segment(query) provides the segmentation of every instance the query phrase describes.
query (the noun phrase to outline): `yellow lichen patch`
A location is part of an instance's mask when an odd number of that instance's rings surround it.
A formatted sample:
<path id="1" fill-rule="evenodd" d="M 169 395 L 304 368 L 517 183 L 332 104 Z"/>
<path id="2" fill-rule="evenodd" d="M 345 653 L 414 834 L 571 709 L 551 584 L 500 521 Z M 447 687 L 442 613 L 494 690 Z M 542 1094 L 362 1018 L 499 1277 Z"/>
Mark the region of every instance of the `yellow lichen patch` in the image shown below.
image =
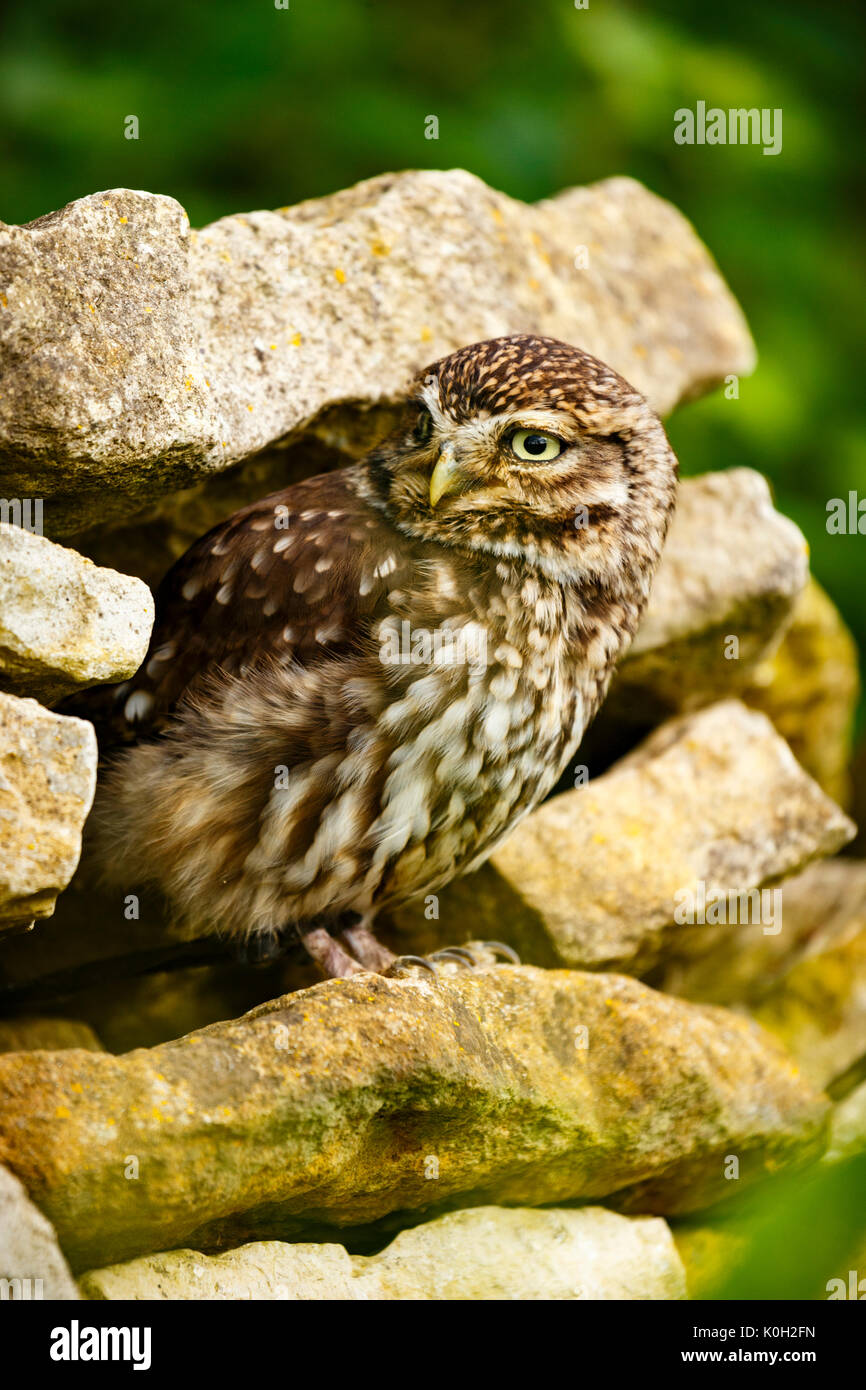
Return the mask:
<path id="1" fill-rule="evenodd" d="M 70 1111 L 66 1106 L 58 1105 L 55 1111 L 56 1118 L 68 1119 L 71 1115 Z"/>
<path id="2" fill-rule="evenodd" d="M 127 224 L 128 220 L 126 216 L 121 216 L 119 220 L 120 220 L 121 224 Z"/>
<path id="3" fill-rule="evenodd" d="M 336 268 L 334 271 L 334 276 L 339 284 L 344 284 L 346 281 L 346 273 L 340 268 Z"/>
<path id="4" fill-rule="evenodd" d="M 301 332 L 295 332 L 289 339 L 290 345 L 297 347 L 301 345 L 302 337 Z"/>
<path id="5" fill-rule="evenodd" d="M 390 254 L 392 249 L 387 243 L 377 239 L 370 243 L 370 249 L 373 254 L 377 256 L 386 256 Z"/>

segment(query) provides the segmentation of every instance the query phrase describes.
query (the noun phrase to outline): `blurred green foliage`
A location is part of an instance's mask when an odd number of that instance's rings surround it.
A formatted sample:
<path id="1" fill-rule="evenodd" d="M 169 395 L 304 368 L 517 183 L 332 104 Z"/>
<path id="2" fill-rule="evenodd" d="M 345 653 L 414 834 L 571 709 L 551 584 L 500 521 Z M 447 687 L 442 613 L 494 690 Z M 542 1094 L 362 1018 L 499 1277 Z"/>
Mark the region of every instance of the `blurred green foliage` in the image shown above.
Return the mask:
<path id="1" fill-rule="evenodd" d="M 630 173 L 673 201 L 690 217 L 714 253 L 751 320 L 761 365 L 732 401 L 718 393 L 677 413 L 669 429 L 686 473 L 746 463 L 770 475 L 780 506 L 800 523 L 812 546 L 814 569 L 836 600 L 866 650 L 866 537 L 828 535 L 825 503 L 856 488 L 866 498 L 866 430 L 858 353 L 866 310 L 866 289 L 858 211 L 863 205 L 862 117 L 863 17 L 855 4 L 707 4 L 705 0 L 644 4 L 594 0 L 581 10 L 570 0 L 441 0 L 292 0 L 281 10 L 270 0 L 151 0 L 123 7 L 100 0 L 9 0 L 0 41 L 0 218 L 27 221 L 84 194 L 117 184 L 170 193 L 185 205 L 194 225 L 234 211 L 290 204 L 392 168 L 464 166 L 512 196 L 530 200 L 614 173 Z M 677 146 L 672 113 L 700 100 L 711 106 L 783 108 L 782 154 L 766 157 L 759 146 Z M 424 139 L 425 115 L 439 117 L 439 140 Z M 124 117 L 139 117 L 139 140 L 124 139 Z"/>

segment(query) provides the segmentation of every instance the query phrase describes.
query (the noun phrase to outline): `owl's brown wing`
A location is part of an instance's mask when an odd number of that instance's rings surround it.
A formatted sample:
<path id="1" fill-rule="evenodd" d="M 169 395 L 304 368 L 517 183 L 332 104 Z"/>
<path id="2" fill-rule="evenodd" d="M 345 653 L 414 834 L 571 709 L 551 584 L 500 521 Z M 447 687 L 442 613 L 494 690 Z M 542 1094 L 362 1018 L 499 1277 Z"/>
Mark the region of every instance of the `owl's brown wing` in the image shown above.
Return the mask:
<path id="1" fill-rule="evenodd" d="M 296 662 L 308 668 L 358 647 L 387 588 L 398 586 L 400 572 L 409 574 L 414 563 L 404 540 L 355 490 L 356 469 L 344 469 L 303 481 L 246 507 L 199 539 L 167 574 L 156 592 L 156 619 L 147 655 L 135 677 L 121 685 L 87 692 L 67 705 L 68 710 L 94 720 L 103 746 L 157 734 L 180 699 L 218 672 L 245 676 L 260 662 Z"/>

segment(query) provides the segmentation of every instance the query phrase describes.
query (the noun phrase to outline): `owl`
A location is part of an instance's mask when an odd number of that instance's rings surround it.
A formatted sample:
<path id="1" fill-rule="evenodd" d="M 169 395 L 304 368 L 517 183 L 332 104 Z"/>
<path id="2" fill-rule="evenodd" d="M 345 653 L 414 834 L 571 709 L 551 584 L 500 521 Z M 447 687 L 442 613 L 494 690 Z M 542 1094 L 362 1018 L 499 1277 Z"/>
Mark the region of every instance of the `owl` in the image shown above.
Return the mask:
<path id="1" fill-rule="evenodd" d="M 393 969 L 394 957 L 374 936 L 375 917 L 381 910 L 434 894 L 455 877 L 475 869 L 555 785 L 573 757 L 644 610 L 672 511 L 677 465 L 662 425 L 639 393 L 605 364 L 565 342 L 517 334 L 472 344 L 432 364 L 415 378 L 398 427 L 361 462 L 293 485 L 241 510 L 195 543 L 167 574 L 156 595 L 157 618 L 148 654 L 135 678 L 94 697 L 91 712 L 109 761 L 93 813 L 100 858 L 110 882 L 157 887 L 185 936 L 216 934 L 244 944 L 299 940 L 326 977 Z"/>

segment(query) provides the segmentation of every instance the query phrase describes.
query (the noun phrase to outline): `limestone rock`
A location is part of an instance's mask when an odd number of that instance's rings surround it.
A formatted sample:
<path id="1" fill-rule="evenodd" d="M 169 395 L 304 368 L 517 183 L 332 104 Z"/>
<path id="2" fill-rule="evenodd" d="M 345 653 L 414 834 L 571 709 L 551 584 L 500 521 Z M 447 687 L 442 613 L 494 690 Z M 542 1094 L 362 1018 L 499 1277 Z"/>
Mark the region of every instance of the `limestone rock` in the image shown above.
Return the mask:
<path id="1" fill-rule="evenodd" d="M 369 445 L 418 368 L 470 341 L 527 329 L 564 338 L 601 357 L 644 392 L 660 412 L 753 365 L 753 346 L 741 313 L 693 228 L 673 207 L 628 178 L 616 178 L 527 207 L 457 170 L 385 174 L 342 192 L 290 208 L 232 216 L 191 234 L 184 209 L 171 198 L 122 188 L 90 195 L 23 227 L 0 226 L 0 489 L 7 498 L 51 495 L 50 534 L 59 535 L 119 516 L 313 425 L 324 442 L 354 452 Z"/>
<path id="2" fill-rule="evenodd" d="M 852 815 L 858 826 L 858 835 L 852 847 L 852 852 L 862 858 L 866 857 L 866 738 L 859 745 L 855 752 L 851 767 L 852 797 Z"/>
<path id="3" fill-rule="evenodd" d="M 0 1281 L 9 1281 L 7 1290 L 1 1297 L 16 1300 L 78 1300 L 79 1293 L 58 1244 L 54 1230 L 39 1210 L 33 1205 L 20 1181 L 7 1169 L 0 1165 Z M 0 1282 L 5 1291 L 8 1285 Z"/>
<path id="4" fill-rule="evenodd" d="M 0 1020 L 0 1052 L 43 1050 L 53 1051 L 77 1048 L 93 1051 L 102 1051 L 102 1045 L 89 1025 L 78 1020 L 62 1018 L 21 1016 Z"/>
<path id="5" fill-rule="evenodd" d="M 855 859 L 841 858 L 813 862 L 801 873 L 788 878 L 781 887 L 781 931 L 765 931 L 763 924 L 707 926 L 704 931 L 708 949 L 698 957 L 668 958 L 664 974 L 655 982 L 668 992 L 700 1002 L 755 1005 L 773 989 L 784 973 L 798 961 L 842 944 L 866 929 L 866 864 Z"/>
<path id="6" fill-rule="evenodd" d="M 87 558 L 17 526 L 0 524 L 0 686 L 15 694 L 31 695 L 49 704 L 81 687 L 124 680 L 136 672 L 147 650 L 154 613 L 153 599 L 146 585 L 138 579 L 97 567 Z"/>
<path id="7" fill-rule="evenodd" d="M 259 1242 L 212 1257 L 190 1250 L 177 1250 L 90 1272 L 80 1280 L 88 1298 L 112 1299 L 351 1300 L 664 1300 L 685 1298 L 684 1272 L 667 1225 L 659 1218 L 627 1218 L 595 1206 L 574 1210 L 483 1207 L 452 1213 L 403 1232 L 377 1256 L 350 1256 L 342 1245 Z"/>
<path id="8" fill-rule="evenodd" d="M 685 1269 L 688 1298 L 694 1300 L 711 1297 L 722 1280 L 747 1252 L 749 1248 L 748 1230 L 740 1223 L 716 1222 L 708 1224 L 697 1221 L 677 1224 L 673 1230 L 675 1244 Z"/>
<path id="9" fill-rule="evenodd" d="M 51 915 L 57 893 L 69 882 L 81 851 L 81 831 L 95 791 L 97 748 L 93 727 L 86 721 L 54 714 L 32 700 L 0 694 L 0 927 L 28 925 L 33 919 Z"/>
<path id="10" fill-rule="evenodd" d="M 789 969 L 774 988 L 751 1012 L 761 1024 L 781 1038 L 800 1063 L 803 1072 L 817 1087 L 832 1088 L 835 1095 L 844 1095 L 861 1076 L 866 1055 L 866 925 L 854 933 L 842 935 L 823 949 L 806 955 Z"/>
<path id="11" fill-rule="evenodd" d="M 801 764 L 835 801 L 847 808 L 851 798 L 849 766 L 852 758 L 854 723 L 860 691 L 857 648 L 851 634 L 830 598 L 813 579 L 797 600 L 791 622 L 778 649 L 755 669 L 741 696 L 748 705 L 763 710 L 786 739 Z"/>
<path id="12" fill-rule="evenodd" d="M 676 510 L 643 622 L 614 679 L 604 713 L 605 719 L 629 719 L 642 724 L 741 692 L 755 669 L 782 634 L 808 578 L 808 548 L 797 526 L 774 509 L 767 481 L 753 469 L 738 468 L 685 480 L 680 484 Z"/>
<path id="13" fill-rule="evenodd" d="M 686 891 L 740 893 L 795 871 L 815 856 L 832 853 L 854 834 L 850 822 L 800 767 L 767 718 L 732 700 L 663 724 L 643 745 L 596 780 L 552 798 L 526 819 L 476 874 L 453 883 L 439 895 L 439 920 L 426 922 L 424 903 L 412 904 L 393 915 L 394 927 L 415 950 L 465 935 L 505 939 L 526 959 L 538 964 L 644 972 L 667 953 L 700 952 L 713 946 L 713 926 L 675 924 L 675 915 Z"/>
<path id="14" fill-rule="evenodd" d="M 836 1163 L 866 1152 L 866 1080 L 835 1106 L 831 1117 L 830 1139 L 824 1161 L 828 1163 Z"/>
<path id="15" fill-rule="evenodd" d="M 19 1175 L 55 1226 L 72 1267 L 83 1269 L 181 1245 L 209 1249 L 250 1240 L 294 1237 L 374 1222 L 389 1214 L 494 1204 L 539 1205 L 612 1196 L 608 1205 L 646 1215 L 695 1210 L 731 1194 L 724 1175 L 725 1155 L 740 1156 L 740 1190 L 779 1167 L 808 1159 L 822 1146 L 826 1100 L 804 1083 L 788 1054 L 751 1022 L 719 1009 L 685 1004 L 620 976 L 502 967 L 437 979 L 367 975 L 327 982 L 267 1003 L 236 1021 L 214 1025 L 172 1043 L 118 1057 L 89 1051 L 0 1055 L 0 1158 Z M 135 1156 L 137 1177 L 129 1179 L 129 1156 Z"/>

